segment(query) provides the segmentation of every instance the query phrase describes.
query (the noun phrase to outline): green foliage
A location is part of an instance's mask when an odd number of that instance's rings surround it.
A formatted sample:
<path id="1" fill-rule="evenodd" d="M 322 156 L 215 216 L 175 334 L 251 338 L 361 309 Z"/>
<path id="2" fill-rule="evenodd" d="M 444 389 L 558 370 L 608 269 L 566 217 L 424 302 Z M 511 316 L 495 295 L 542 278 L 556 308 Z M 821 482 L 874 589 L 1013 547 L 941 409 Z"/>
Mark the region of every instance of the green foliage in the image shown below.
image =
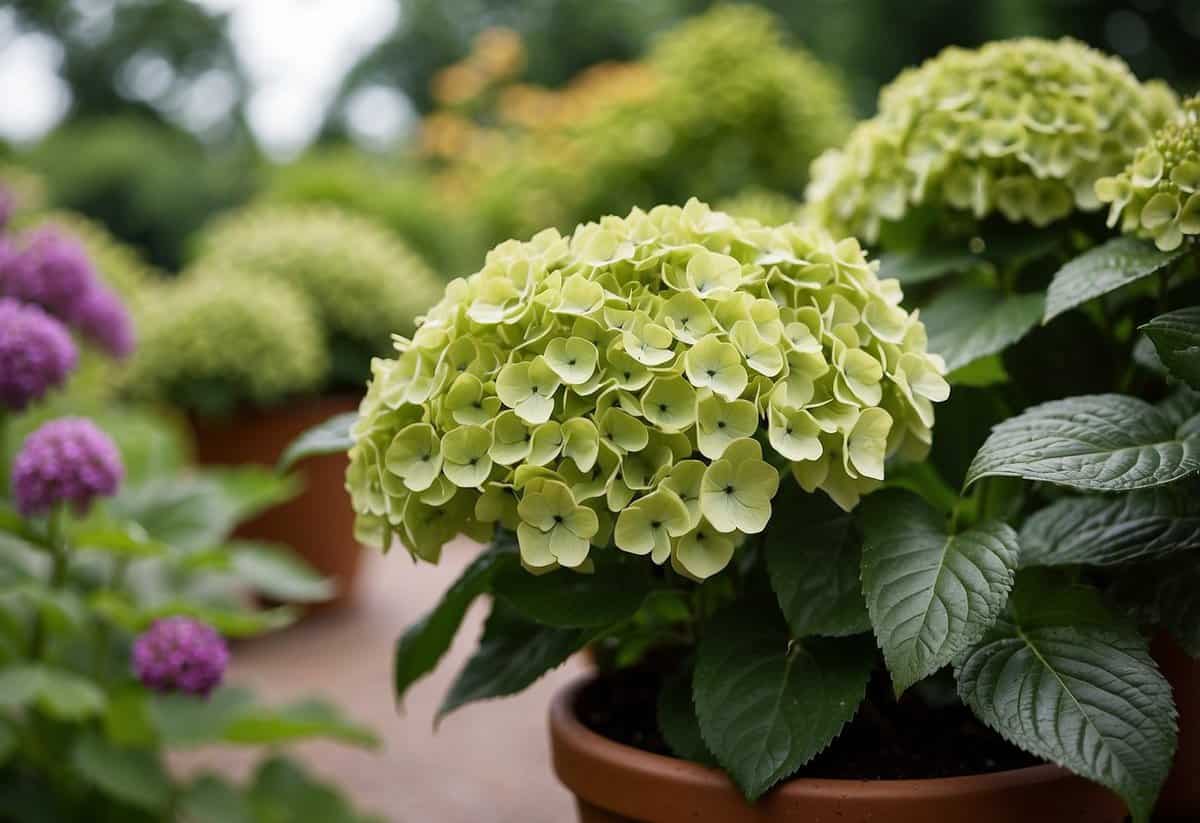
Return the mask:
<path id="1" fill-rule="evenodd" d="M 131 359 L 124 380 L 128 391 L 136 397 L 169 401 L 182 408 L 202 415 L 225 416 L 244 406 L 267 406 L 318 390 L 327 373 L 328 361 L 320 326 L 306 298 L 284 282 L 255 282 L 223 273 L 193 273 L 147 293 L 141 318 L 139 347 Z"/>
<path id="2" fill-rule="evenodd" d="M 1155 798 L 1167 775 L 1176 744 L 1176 718 L 1170 686 L 1154 666 L 1145 641 L 1135 630 L 1104 617 L 1086 599 L 1087 593 L 1067 599 L 1053 589 L 1027 588 L 1033 594 L 1013 603 L 1010 614 L 964 655 L 957 666 L 960 694 L 982 720 L 1010 741 L 1115 790 L 1126 802 L 1136 823 L 1149 821 Z"/>
<path id="3" fill-rule="evenodd" d="M 959 286 L 944 291 L 928 305 L 922 315 L 929 335 L 931 351 L 945 353 L 946 368 L 951 373 L 976 363 L 985 357 L 1003 352 L 1036 326 L 1042 315 L 1043 297 L 1037 294 L 1006 295 L 995 290 L 981 287 Z"/>
<path id="4" fill-rule="evenodd" d="M 1163 270 L 1182 255 L 1182 250 L 1157 251 L 1144 242 L 1128 237 L 1118 237 L 1089 249 L 1063 266 L 1056 274 L 1046 296 L 1045 322 L 1088 301 L 1102 296 Z"/>
<path id="5" fill-rule="evenodd" d="M 309 457 L 348 451 L 353 444 L 351 428 L 358 416 L 357 412 L 348 412 L 334 417 L 307 431 L 287 446 L 280 456 L 277 468 L 281 471 L 285 471 L 297 463 Z"/>
<path id="6" fill-rule="evenodd" d="M 1200 306 L 1193 306 L 1153 318 L 1140 328 L 1153 343 L 1160 359 L 1172 375 L 1185 382 L 1193 389 L 1200 390 Z"/>

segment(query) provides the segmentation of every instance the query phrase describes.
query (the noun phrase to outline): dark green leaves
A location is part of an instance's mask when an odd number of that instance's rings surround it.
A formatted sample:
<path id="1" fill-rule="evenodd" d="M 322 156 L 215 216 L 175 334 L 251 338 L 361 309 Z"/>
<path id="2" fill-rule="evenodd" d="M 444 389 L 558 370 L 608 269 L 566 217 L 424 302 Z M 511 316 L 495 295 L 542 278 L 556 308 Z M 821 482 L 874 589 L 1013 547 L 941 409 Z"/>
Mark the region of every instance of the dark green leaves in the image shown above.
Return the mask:
<path id="1" fill-rule="evenodd" d="M 1042 315 L 1043 297 L 1039 294 L 1008 295 L 992 289 L 962 285 L 942 293 L 921 313 L 929 338 L 929 351 L 942 355 L 950 372 L 954 371 L 986 356 L 999 353 L 1018 341 L 1037 324 Z"/>
<path id="2" fill-rule="evenodd" d="M 791 644 L 784 623 L 767 610 L 757 609 L 749 603 L 739 603 L 719 613 L 708 623 L 700 644 L 693 687 L 696 710 L 704 740 L 714 756 L 752 802 L 824 749 L 854 715 L 865 693 L 874 655 L 865 637 L 833 639 L 812 638 Z"/>
<path id="3" fill-rule="evenodd" d="M 499 551 L 493 548 L 477 557 L 464 571 L 435 607 L 418 622 L 410 626 L 398 640 L 394 656 L 393 675 L 396 700 L 400 701 L 412 683 L 433 669 L 449 647 L 469 607 L 476 597 L 490 590 L 492 577 L 500 564 L 507 561 L 516 563 L 511 553 Z"/>
<path id="4" fill-rule="evenodd" d="M 956 272 L 960 272 L 979 264 L 980 259 L 966 250 L 947 249 L 942 251 L 902 252 L 887 253 L 880 256 L 880 268 L 878 274 L 880 278 L 896 278 L 903 286 L 910 286 L 934 280 Z"/>
<path id="5" fill-rule="evenodd" d="M 1041 404 L 997 425 L 972 462 L 966 478 L 967 485 L 989 475 L 1013 476 L 1061 484 L 1091 491 L 1125 491 L 1168 484 L 1200 470 L 1200 432 L 1188 431 L 1186 425 L 1177 429 L 1163 412 L 1137 398 L 1111 394 L 1083 396 Z"/>
<path id="6" fill-rule="evenodd" d="M 98 735 L 88 733 L 78 741 L 71 754 L 71 765 L 76 773 L 104 793 L 122 802 L 150 812 L 164 812 L 171 798 L 171 784 L 163 765 L 157 756 L 149 750 L 117 748 Z"/>
<path id="7" fill-rule="evenodd" d="M 674 755 L 679 758 L 707 765 L 716 764 L 703 739 L 693 703 L 692 670 L 688 668 L 664 681 L 657 701 L 657 719 L 660 732 Z"/>
<path id="8" fill-rule="evenodd" d="M 90 681 L 70 671 L 43 664 L 28 663 L 7 666 L 0 670 L 0 708 L 35 707 L 47 716 L 60 720 L 73 722 L 98 714 L 105 709 L 106 695 Z"/>
<path id="9" fill-rule="evenodd" d="M 983 721 L 1016 745 L 1113 789 L 1126 801 L 1136 823 L 1148 821 L 1156 797 L 1170 767 L 1176 743 L 1175 713 L 1169 685 L 1155 667 L 1143 639 L 1135 630 L 1113 623 L 1097 623 L 1092 612 L 1076 614 L 1051 597 L 1028 603 L 1000 622 L 976 645 L 965 653 L 957 667 L 960 695 Z"/>
<path id="10" fill-rule="evenodd" d="M 558 666 L 595 636 L 595 631 L 547 627 L 527 620 L 502 601 L 495 601 L 485 625 L 478 648 L 457 677 L 438 712 L 438 720 L 467 703 L 514 694 L 528 687 L 548 671 Z"/>
<path id="11" fill-rule="evenodd" d="M 286 447 L 278 461 L 278 470 L 283 471 L 307 457 L 348 451 L 353 444 L 351 429 L 358 416 L 358 412 L 349 412 L 337 415 L 306 431 Z"/>
<path id="12" fill-rule="evenodd" d="M 497 572 L 492 583 L 492 592 L 528 619 L 553 627 L 572 628 L 608 625 L 630 617 L 641 605 L 650 589 L 650 582 L 644 563 L 628 562 L 623 558 L 599 557 L 593 573 L 583 574 L 567 570 L 552 572 L 550 577 L 533 575 L 515 563 L 509 564 Z"/>
<path id="13" fill-rule="evenodd" d="M 1063 266 L 1056 274 L 1047 294 L 1044 321 L 1049 320 L 1079 305 L 1161 270 L 1184 253 L 1184 247 L 1171 252 L 1160 252 L 1152 243 L 1131 237 L 1121 236 L 1088 250 Z"/>
<path id="14" fill-rule="evenodd" d="M 1140 328 L 1153 343 L 1160 359 L 1173 375 L 1195 389 L 1200 389 L 1200 306 L 1193 306 L 1156 317 Z"/>
<path id="15" fill-rule="evenodd" d="M 766 562 L 772 585 L 793 636 L 800 637 L 811 635 L 842 636 L 868 631 L 870 624 L 860 585 L 861 543 L 853 517 L 845 513 L 824 496 L 804 494 L 793 484 L 788 484 L 785 500 L 777 501 L 766 535 Z"/>
<path id="16" fill-rule="evenodd" d="M 1021 567 L 1083 564 L 1100 566 L 1155 559 L 1178 551 L 1200 549 L 1200 517 L 1188 516 L 1180 495 L 1171 490 L 1158 488 L 1141 490 L 1118 496 L 1092 496 L 1063 498 L 1032 515 L 1021 528 Z"/>
<path id="17" fill-rule="evenodd" d="M 873 626 L 898 694 L 938 670 L 985 634 L 1002 610 L 1012 586 L 1019 553 L 1016 534 L 1005 524 L 993 521 L 956 535 L 947 534 L 944 517 L 910 492 L 882 492 L 866 499 L 861 509 L 864 532 L 862 579 Z"/>

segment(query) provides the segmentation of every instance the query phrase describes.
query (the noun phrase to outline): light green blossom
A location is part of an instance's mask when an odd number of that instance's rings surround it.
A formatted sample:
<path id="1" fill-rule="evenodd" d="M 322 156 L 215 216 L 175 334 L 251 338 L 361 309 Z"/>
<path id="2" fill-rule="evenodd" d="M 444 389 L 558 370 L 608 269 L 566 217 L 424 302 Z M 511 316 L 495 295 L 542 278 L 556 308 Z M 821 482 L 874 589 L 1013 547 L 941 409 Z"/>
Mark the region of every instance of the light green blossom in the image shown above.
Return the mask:
<path id="1" fill-rule="evenodd" d="M 586 568 L 591 551 L 614 545 L 701 580 L 722 570 L 744 538 L 765 528 L 784 465 L 811 490 L 821 489 L 848 508 L 880 482 L 887 457 L 898 454 L 920 457 L 929 446 L 933 405 L 947 392 L 941 359 L 927 352 L 923 326 L 900 307 L 900 290 L 880 282 L 858 243 L 794 224 L 772 227 L 729 217 L 694 201 L 579 226 L 569 239 L 547 230 L 526 243 L 507 242 L 492 250 L 479 273 L 452 283 L 410 339 L 398 338 L 395 359 L 374 361 L 372 382 L 360 410 L 347 480 L 362 533 L 384 543 L 396 537 L 418 557 L 434 557 L 454 534 L 486 535 L 495 522 L 515 530 L 527 569 Z M 445 513 L 462 513 L 458 530 L 443 528 Z"/>
<path id="2" fill-rule="evenodd" d="M 974 50 L 951 47 L 919 67 L 905 71 L 881 91 L 877 116 L 858 125 L 843 148 L 827 152 L 815 161 L 807 194 L 813 218 L 837 233 L 855 234 L 874 244 L 884 224 L 899 221 L 918 206 L 966 213 L 977 221 L 997 211 L 1011 221 L 1044 226 L 1078 209 L 1098 209 L 1094 182 L 1127 166 L 1137 148 L 1176 110 L 1175 96 L 1164 85 L 1139 83 L 1123 62 L 1072 40 L 1050 41 L 1028 38 L 991 43 Z"/>
<path id="3" fill-rule="evenodd" d="M 1108 219 L 1110 227 L 1120 220 L 1122 231 L 1153 239 L 1160 250 L 1172 251 L 1181 245 L 1185 237 L 1200 235 L 1200 95 L 1186 101 L 1180 116 L 1155 133 L 1149 143 L 1139 150 L 1129 166 L 1117 175 L 1097 181 L 1095 191 L 1101 202 L 1111 204 Z"/>

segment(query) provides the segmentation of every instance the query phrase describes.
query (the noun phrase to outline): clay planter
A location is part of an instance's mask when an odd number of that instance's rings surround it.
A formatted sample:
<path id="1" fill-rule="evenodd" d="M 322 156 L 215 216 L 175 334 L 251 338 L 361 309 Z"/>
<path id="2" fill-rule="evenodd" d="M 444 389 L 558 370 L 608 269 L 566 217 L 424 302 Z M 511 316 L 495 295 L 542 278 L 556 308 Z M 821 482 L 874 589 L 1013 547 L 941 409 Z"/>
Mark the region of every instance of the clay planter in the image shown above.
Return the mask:
<path id="1" fill-rule="evenodd" d="M 334 599 L 318 605 L 321 609 L 343 605 L 351 599 L 363 551 L 353 536 L 354 515 L 343 482 L 348 459 L 342 453 L 304 459 L 293 469 L 303 483 L 301 492 L 292 500 L 266 511 L 239 527 L 235 535 L 240 538 L 287 544 L 322 575 L 334 580 L 338 591 Z M 285 447 L 306 430 L 340 413 L 356 410 L 359 399 L 348 395 L 297 401 L 285 407 L 263 411 L 246 411 L 227 421 L 192 419 L 198 462 L 202 465 L 235 465 L 256 464 L 273 468 Z"/>
<path id="2" fill-rule="evenodd" d="M 586 676 L 559 692 L 550 711 L 551 743 L 554 768 L 559 778 L 576 797 L 580 823 L 1014 823 L 1121 823 L 1126 816 L 1124 805 L 1112 793 L 1052 765 L 974 776 L 925 780 L 866 781 L 798 779 L 783 783 L 752 807 L 723 773 L 681 760 L 648 753 L 607 739 L 586 728 L 576 717 L 575 706 L 582 690 L 592 681 Z"/>
<path id="3" fill-rule="evenodd" d="M 1179 742 L 1173 767 L 1156 807 L 1156 814 L 1184 820 L 1200 820 L 1200 783 L 1196 780 L 1200 772 L 1200 661 L 1190 657 L 1165 633 L 1155 638 L 1152 648 L 1153 655 L 1163 673 L 1171 684 L 1179 715 Z"/>

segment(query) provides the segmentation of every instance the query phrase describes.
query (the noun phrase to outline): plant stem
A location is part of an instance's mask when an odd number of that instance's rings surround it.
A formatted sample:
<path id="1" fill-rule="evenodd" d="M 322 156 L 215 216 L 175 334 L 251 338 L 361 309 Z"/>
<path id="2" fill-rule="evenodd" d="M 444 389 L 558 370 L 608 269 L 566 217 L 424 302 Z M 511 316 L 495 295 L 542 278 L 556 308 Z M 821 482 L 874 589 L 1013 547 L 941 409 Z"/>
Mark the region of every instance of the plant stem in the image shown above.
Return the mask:
<path id="1" fill-rule="evenodd" d="M 65 510 L 60 506 L 51 513 L 48 523 L 48 548 L 51 554 L 51 570 L 47 587 L 52 591 L 60 590 L 66 582 L 69 560 L 68 550 L 64 526 Z M 35 613 L 32 640 L 32 656 L 36 659 L 46 659 L 49 651 L 49 638 L 41 611 Z"/>
<path id="2" fill-rule="evenodd" d="M 107 619 L 100 618 L 97 623 L 95 642 L 93 650 L 93 667 L 96 672 L 97 679 L 103 684 L 107 684 L 109 677 L 109 667 L 111 639 L 111 628 Z M 125 576 L 129 563 L 128 558 L 121 558 L 115 561 L 109 581 L 109 588 L 114 591 L 118 591 L 123 585 Z"/>

